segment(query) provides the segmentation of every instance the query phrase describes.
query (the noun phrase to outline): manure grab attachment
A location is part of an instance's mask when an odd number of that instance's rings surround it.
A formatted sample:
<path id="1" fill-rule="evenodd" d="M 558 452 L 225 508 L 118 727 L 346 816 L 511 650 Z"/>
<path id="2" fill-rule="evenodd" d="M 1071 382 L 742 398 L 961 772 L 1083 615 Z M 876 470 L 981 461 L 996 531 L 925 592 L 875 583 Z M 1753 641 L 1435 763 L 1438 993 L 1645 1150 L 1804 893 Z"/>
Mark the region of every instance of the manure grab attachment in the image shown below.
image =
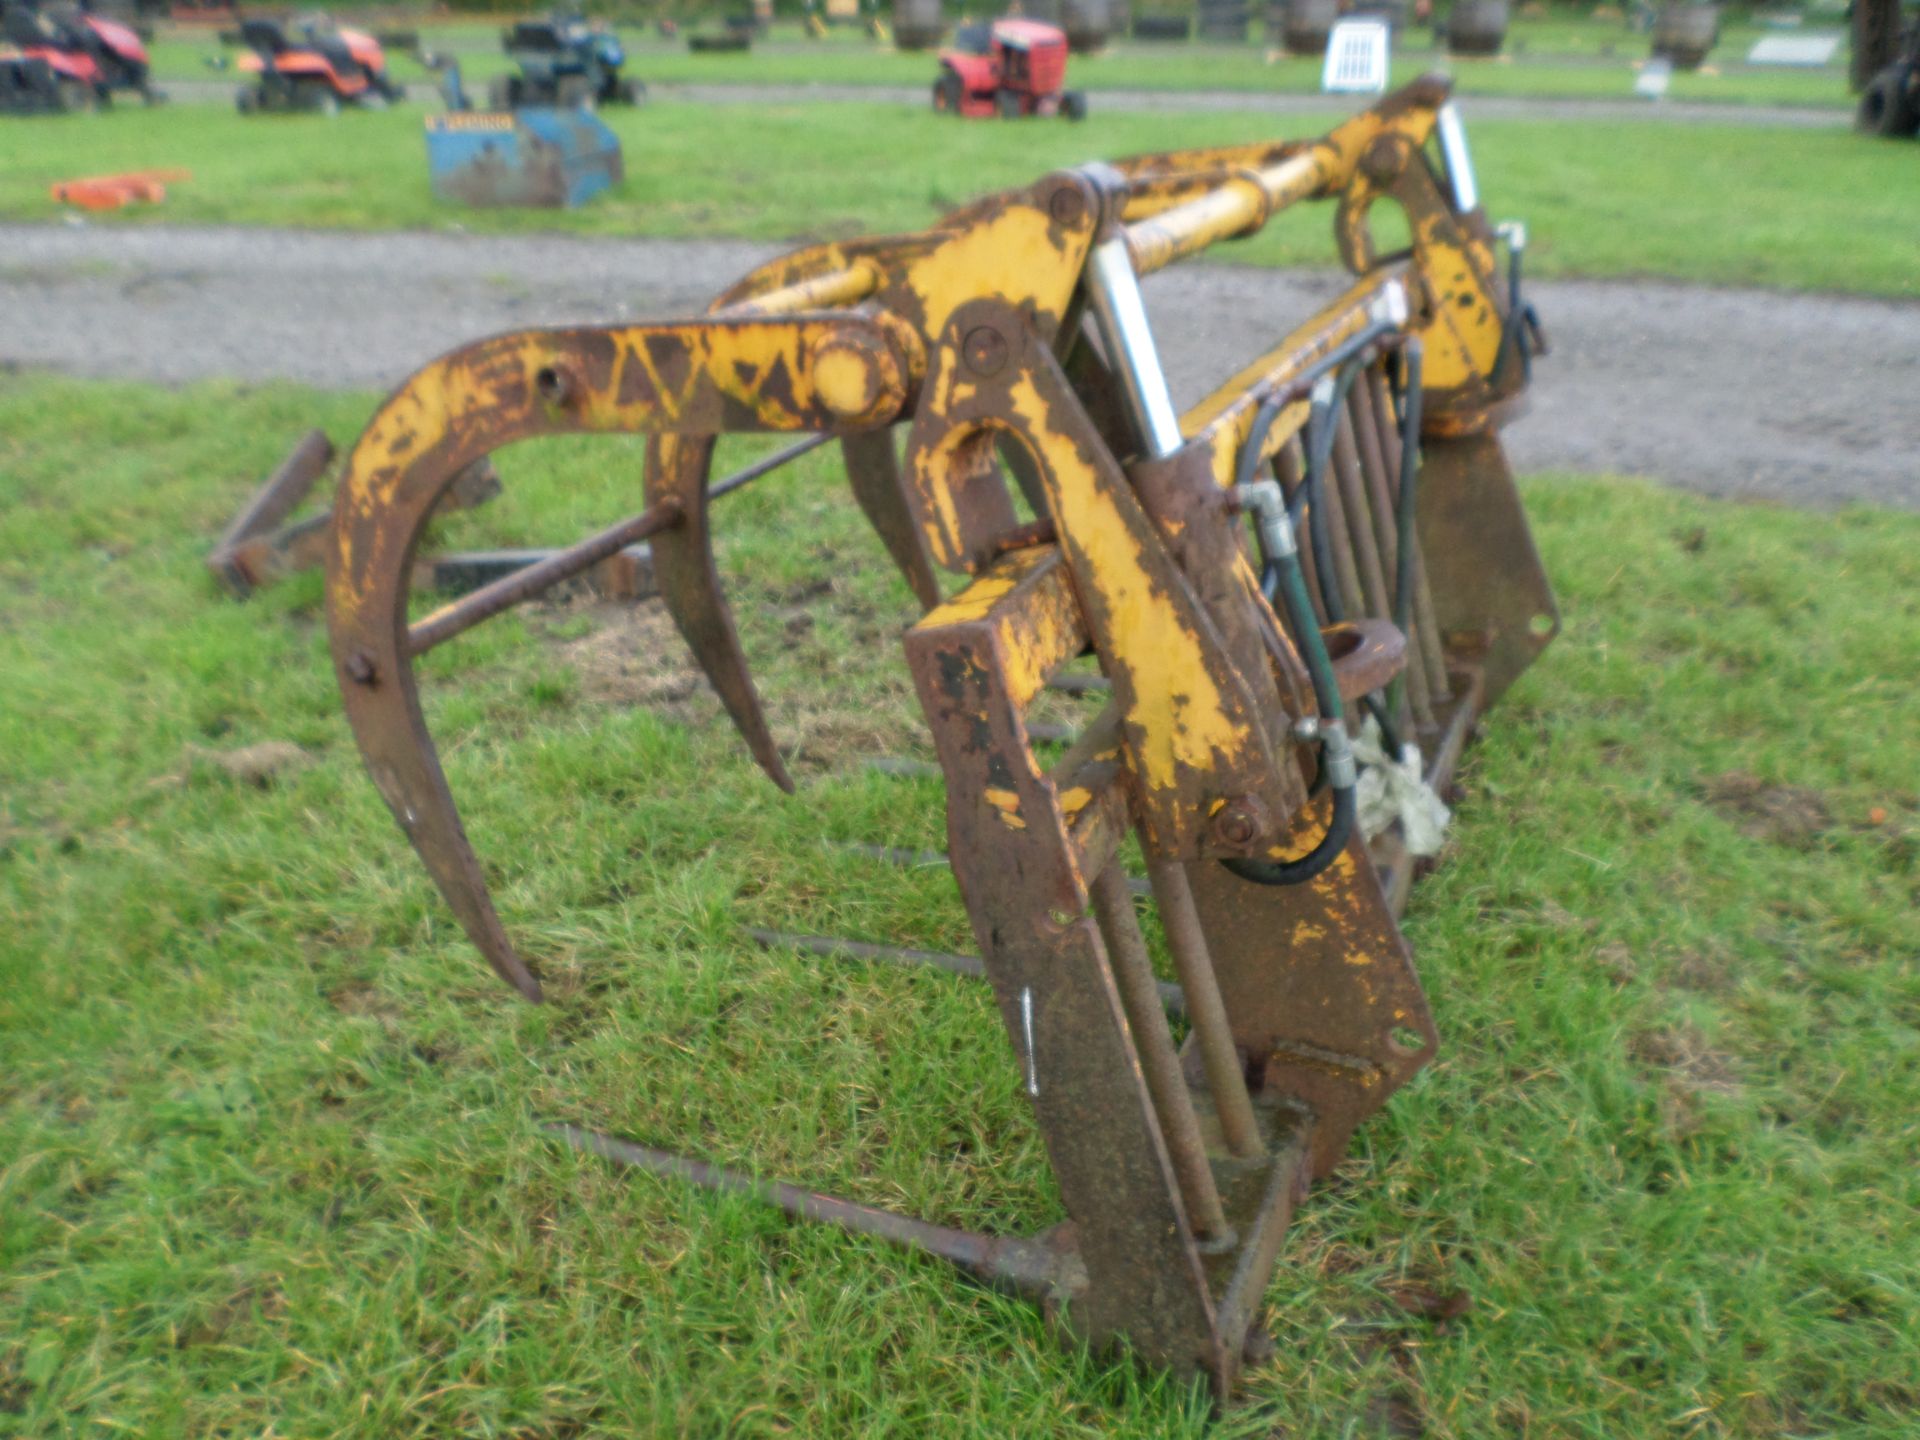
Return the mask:
<path id="1" fill-rule="evenodd" d="M 753 271 L 695 320 L 509 332 L 446 354 L 398 387 L 354 447 L 339 489 L 327 558 L 330 643 L 349 718 L 372 778 L 467 933 L 499 975 L 532 1001 L 541 985 L 498 918 L 422 717 L 412 662 L 434 645 L 644 540 L 657 590 L 761 768 L 785 790 L 793 787 L 750 675 L 711 554 L 713 498 L 805 449 L 837 443 L 855 497 L 925 610 L 904 645 L 946 787 L 950 863 L 979 945 L 979 958 L 930 956 L 989 979 L 1069 1217 L 1036 1237 L 992 1237 L 935 1226 L 563 1126 L 555 1132 L 596 1153 L 932 1251 L 1044 1304 L 1096 1347 L 1123 1339 L 1145 1361 L 1206 1378 L 1223 1398 L 1261 1341 L 1257 1318 L 1293 1206 L 1345 1154 L 1352 1132 L 1435 1054 L 1436 1030 L 1397 920 L 1431 829 L 1365 803 L 1370 774 L 1393 769 L 1401 790 L 1445 792 L 1474 722 L 1550 642 L 1558 617 L 1497 434 L 1519 405 L 1538 330 L 1500 263 L 1445 81 L 1429 77 L 1314 140 L 1183 151 L 1067 170 L 970 205 L 918 234 L 813 245 Z M 460 475 L 514 441 L 574 432 L 647 435 L 642 512 L 409 623 L 409 573 L 422 530 Z M 1142 302 L 1140 278 L 1310 201 L 1328 201 L 1351 286 L 1184 415 L 1174 407 Z M 1062 667 L 1091 653 L 1104 709 L 1049 763 L 1028 709 Z M 797 437 L 769 460 L 722 482 L 708 476 L 717 435 L 736 431 Z M 1179 986 L 1156 981 L 1135 907 L 1143 893 L 1158 908 Z M 1379 254 L 1369 220 L 1381 200 L 1403 210 L 1410 249 Z M 1122 867 L 1130 835 L 1145 858 L 1145 883 Z M 1191 1027 L 1176 1045 L 1169 1003 Z"/>

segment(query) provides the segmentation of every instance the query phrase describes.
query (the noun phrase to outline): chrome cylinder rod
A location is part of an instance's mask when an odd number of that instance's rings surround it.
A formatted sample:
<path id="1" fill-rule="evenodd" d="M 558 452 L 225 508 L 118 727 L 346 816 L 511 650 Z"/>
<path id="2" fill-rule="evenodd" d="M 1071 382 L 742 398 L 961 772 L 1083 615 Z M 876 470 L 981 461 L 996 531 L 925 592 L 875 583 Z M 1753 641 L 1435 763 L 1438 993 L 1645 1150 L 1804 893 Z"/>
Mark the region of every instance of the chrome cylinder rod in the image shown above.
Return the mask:
<path id="1" fill-rule="evenodd" d="M 1479 202 L 1471 157 L 1462 120 L 1457 103 L 1450 100 L 1440 107 L 1437 117 L 1437 133 L 1456 213 L 1466 214 L 1478 208 Z"/>
<path id="2" fill-rule="evenodd" d="M 1085 274 L 1085 291 L 1110 363 L 1121 382 L 1127 404 L 1146 455 L 1161 459 L 1179 448 L 1183 439 L 1168 385 L 1150 331 L 1138 280 L 1124 235 L 1097 244 L 1090 254 Z"/>

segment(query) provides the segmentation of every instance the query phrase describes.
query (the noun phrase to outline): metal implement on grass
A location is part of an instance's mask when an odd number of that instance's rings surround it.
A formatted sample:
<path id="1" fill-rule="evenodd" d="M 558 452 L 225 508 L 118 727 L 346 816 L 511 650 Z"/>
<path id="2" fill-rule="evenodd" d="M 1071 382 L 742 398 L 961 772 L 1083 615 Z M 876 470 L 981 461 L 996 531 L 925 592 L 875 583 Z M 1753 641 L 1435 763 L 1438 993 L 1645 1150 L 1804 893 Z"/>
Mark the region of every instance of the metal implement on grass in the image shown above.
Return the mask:
<path id="1" fill-rule="evenodd" d="M 837 443 L 855 496 L 926 611 L 904 644 L 946 788 L 950 863 L 1069 1217 L 1041 1236 L 990 1237 L 936 1227 L 563 1126 L 572 1144 L 699 1185 L 752 1189 L 783 1208 L 930 1250 L 1044 1303 L 1077 1334 L 1229 1389 L 1259 1340 L 1259 1312 L 1293 1206 L 1345 1154 L 1351 1133 L 1434 1055 L 1436 1032 L 1397 919 L 1415 870 L 1409 825 L 1363 802 L 1372 769 L 1444 792 L 1474 721 L 1542 651 L 1558 619 L 1496 432 L 1520 403 L 1539 331 L 1499 262 L 1445 80 L 1426 78 L 1317 139 L 1174 152 L 1067 170 L 967 206 L 920 234 L 817 244 L 759 268 L 694 320 L 510 332 L 449 352 L 398 387 L 354 446 L 339 493 L 328 553 L 329 637 L 347 712 L 371 775 L 464 928 L 497 972 L 532 1001 L 541 985 L 498 918 L 424 722 L 412 666 L 421 653 L 624 546 L 646 540 L 656 587 L 759 764 L 784 789 L 793 786 L 748 671 L 710 551 L 710 500 L 709 463 L 720 433 L 768 432 Z M 423 526 L 466 467 L 532 436 L 638 432 L 649 436 L 641 513 L 410 625 L 407 575 Z M 1328 200 L 1351 286 L 1184 415 L 1172 404 L 1142 300 L 1139 278 L 1314 200 Z M 1028 710 L 1052 676 L 1089 653 L 1101 674 L 1073 686 L 1101 709 L 1054 759 L 1044 755 Z M 1167 936 L 1189 1033 L 1176 1045 L 1136 911 L 1144 887 Z M 1379 254 L 1369 219 L 1382 200 L 1403 211 L 1408 250 Z M 890 957 L 975 973 L 973 956 Z M 1145 887 L 1121 865 L 1129 835 L 1145 856 Z"/>

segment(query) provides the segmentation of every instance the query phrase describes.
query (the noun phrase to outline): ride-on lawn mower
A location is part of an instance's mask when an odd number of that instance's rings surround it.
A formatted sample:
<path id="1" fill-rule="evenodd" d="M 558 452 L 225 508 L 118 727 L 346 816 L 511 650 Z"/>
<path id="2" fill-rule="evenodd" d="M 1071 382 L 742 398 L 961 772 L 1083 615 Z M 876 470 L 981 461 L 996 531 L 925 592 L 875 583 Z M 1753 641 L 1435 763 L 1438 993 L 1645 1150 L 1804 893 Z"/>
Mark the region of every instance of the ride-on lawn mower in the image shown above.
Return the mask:
<path id="1" fill-rule="evenodd" d="M 8 7 L 21 13 L 20 31 L 9 36 L 32 53 L 48 51 L 91 62 L 95 73 L 84 78 L 84 64 L 61 72 L 90 85 L 96 101 L 109 104 L 114 91 L 133 92 L 152 104 L 165 97 L 151 87 L 149 54 L 138 35 L 127 25 L 94 13 L 84 3 L 43 6 L 24 4 Z"/>
<path id="2" fill-rule="evenodd" d="M 256 18 L 243 19 L 239 34 L 249 53 L 239 58 L 238 69 L 254 78 L 236 92 L 236 106 L 243 115 L 260 111 L 313 111 L 332 115 L 345 103 L 377 108 L 387 102 L 386 90 L 375 85 L 368 75 L 379 74 L 381 86 L 386 86 L 384 56 L 376 40 L 359 32 L 329 31 L 313 23 L 299 40 L 291 37 L 280 22 Z"/>
<path id="3" fill-rule="evenodd" d="M 358 73 L 367 83 L 369 90 L 388 103 L 403 102 L 406 97 L 404 87 L 391 78 L 383 45 L 376 36 L 368 32 L 338 25 L 323 13 L 298 17 L 293 24 L 296 34 L 331 58 L 336 67 L 350 73 Z"/>
<path id="4" fill-rule="evenodd" d="M 1859 0 L 1854 9 L 1855 65 L 1856 86 L 1861 92 L 1854 125 L 1858 131 L 1888 138 L 1910 138 L 1920 133 L 1920 16 L 1906 21 L 1902 0 Z"/>
<path id="5" fill-rule="evenodd" d="M 1062 115 L 1077 122 L 1087 114 L 1083 92 L 1063 90 L 1068 51 L 1065 33 L 1053 25 L 1028 20 L 1008 19 L 962 27 L 956 37 L 956 47 L 939 52 L 941 71 L 931 91 L 934 111 L 972 117 L 998 115 L 1005 117 Z"/>
<path id="6" fill-rule="evenodd" d="M 502 32 L 503 50 L 520 67 L 517 75 L 497 77 L 489 85 L 489 106 L 496 110 L 543 105 L 568 107 L 615 102 L 638 105 L 646 98 L 644 83 L 620 76 L 626 53 L 618 36 L 600 22 L 590 22 L 578 14 L 556 12 L 543 19 L 520 21 Z"/>
<path id="7" fill-rule="evenodd" d="M 96 107 L 100 75 L 98 65 L 83 51 L 70 50 L 59 45 L 50 22 L 36 11 L 8 6 L 0 14 L 0 111 L 15 113 L 87 111 Z"/>

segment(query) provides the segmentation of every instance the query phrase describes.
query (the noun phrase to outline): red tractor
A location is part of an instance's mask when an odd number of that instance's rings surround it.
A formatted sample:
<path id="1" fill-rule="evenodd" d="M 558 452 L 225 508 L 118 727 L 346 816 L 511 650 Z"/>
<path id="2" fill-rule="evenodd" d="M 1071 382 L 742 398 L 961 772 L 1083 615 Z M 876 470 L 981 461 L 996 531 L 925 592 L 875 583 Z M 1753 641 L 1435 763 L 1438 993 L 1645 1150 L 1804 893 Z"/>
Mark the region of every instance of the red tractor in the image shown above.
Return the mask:
<path id="1" fill-rule="evenodd" d="M 934 111 L 972 117 L 999 115 L 1005 117 L 1062 115 L 1077 122 L 1087 114 L 1083 92 L 1063 90 L 1068 52 L 1064 30 L 1049 24 L 1021 19 L 1001 19 L 986 25 L 965 26 L 956 34 L 956 47 L 940 52 L 941 72 L 931 91 Z"/>
<path id="2" fill-rule="evenodd" d="M 0 4 L 0 112 L 91 111 L 107 91 L 99 64 L 81 41 L 39 9 L 19 4 Z"/>
<path id="3" fill-rule="evenodd" d="M 404 91 L 388 79 L 383 49 L 375 38 L 366 32 L 336 27 L 318 17 L 291 27 L 270 19 L 253 17 L 242 20 L 239 36 L 249 52 L 241 56 L 236 68 L 249 79 L 236 94 L 236 106 L 242 114 L 270 111 L 313 111 L 334 115 L 344 104 L 377 109 L 393 97 L 404 98 Z"/>

